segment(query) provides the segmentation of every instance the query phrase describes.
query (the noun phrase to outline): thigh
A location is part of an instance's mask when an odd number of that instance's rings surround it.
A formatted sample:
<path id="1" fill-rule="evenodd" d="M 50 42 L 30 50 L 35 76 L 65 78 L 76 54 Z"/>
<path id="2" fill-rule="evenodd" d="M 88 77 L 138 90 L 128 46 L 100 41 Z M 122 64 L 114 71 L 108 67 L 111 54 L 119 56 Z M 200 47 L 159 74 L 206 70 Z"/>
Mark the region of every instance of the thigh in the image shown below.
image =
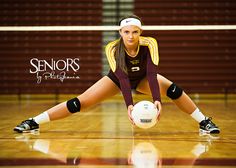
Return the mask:
<path id="1" fill-rule="evenodd" d="M 88 107 L 96 104 L 102 101 L 103 100 L 115 95 L 116 94 L 120 91 L 116 84 L 109 78 L 106 76 L 105 76 L 102 78 L 89 88 L 82 94 L 78 96 L 79 99 L 81 103 L 81 106 L 82 110 Z"/>
<path id="2" fill-rule="evenodd" d="M 166 95 L 167 90 L 172 83 L 173 82 L 169 80 L 163 76 L 159 74 L 158 73 L 157 77 L 160 90 L 160 94 L 163 96 Z M 136 90 L 144 94 L 152 95 L 151 94 L 151 90 L 150 92 L 149 84 L 147 78 L 144 78 L 139 84 Z"/>

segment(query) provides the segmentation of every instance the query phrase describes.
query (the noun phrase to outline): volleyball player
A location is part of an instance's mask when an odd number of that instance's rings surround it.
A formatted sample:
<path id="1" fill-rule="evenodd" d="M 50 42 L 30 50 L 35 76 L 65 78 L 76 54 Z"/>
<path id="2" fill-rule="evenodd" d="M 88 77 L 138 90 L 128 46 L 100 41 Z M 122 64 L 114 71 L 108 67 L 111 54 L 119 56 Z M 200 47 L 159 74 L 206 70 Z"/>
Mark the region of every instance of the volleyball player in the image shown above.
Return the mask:
<path id="1" fill-rule="evenodd" d="M 210 118 L 205 117 L 203 114 L 185 92 L 177 85 L 158 73 L 158 64 L 159 60 L 158 47 L 156 40 L 154 38 L 141 36 L 142 30 L 142 24 L 140 18 L 134 15 L 132 15 L 122 19 L 119 23 L 119 31 L 121 38 L 110 43 L 105 47 L 106 54 L 110 67 L 110 71 L 107 76 L 103 77 L 79 96 L 65 102 L 59 104 L 32 118 L 25 120 L 14 128 L 14 131 L 19 132 L 27 132 L 39 129 L 39 125 L 51 121 L 67 117 L 77 112 L 82 111 L 87 108 L 115 95 L 121 91 L 123 95 L 127 108 L 128 113 L 128 117 L 133 124 L 131 115 L 134 103 L 132 98 L 132 94 L 131 90 L 134 89 L 142 93 L 152 95 L 154 103 L 161 112 L 162 107 L 161 102 L 161 95 L 166 95 L 184 112 L 188 114 L 199 123 L 200 127 L 199 131 L 206 133 L 220 133 L 220 129 L 212 122 Z"/>

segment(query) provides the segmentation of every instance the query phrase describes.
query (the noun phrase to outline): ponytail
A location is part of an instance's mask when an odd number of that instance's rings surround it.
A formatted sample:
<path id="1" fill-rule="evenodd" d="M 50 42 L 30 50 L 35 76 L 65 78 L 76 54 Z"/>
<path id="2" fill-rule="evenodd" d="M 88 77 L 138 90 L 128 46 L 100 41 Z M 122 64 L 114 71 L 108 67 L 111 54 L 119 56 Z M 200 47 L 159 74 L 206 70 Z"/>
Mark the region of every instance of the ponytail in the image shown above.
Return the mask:
<path id="1" fill-rule="evenodd" d="M 116 63 L 116 68 L 120 68 L 121 70 L 127 74 L 128 72 L 127 73 L 127 68 L 125 60 L 125 48 L 124 43 L 122 38 L 120 38 L 114 47 L 115 47 L 115 58 L 117 65 Z"/>

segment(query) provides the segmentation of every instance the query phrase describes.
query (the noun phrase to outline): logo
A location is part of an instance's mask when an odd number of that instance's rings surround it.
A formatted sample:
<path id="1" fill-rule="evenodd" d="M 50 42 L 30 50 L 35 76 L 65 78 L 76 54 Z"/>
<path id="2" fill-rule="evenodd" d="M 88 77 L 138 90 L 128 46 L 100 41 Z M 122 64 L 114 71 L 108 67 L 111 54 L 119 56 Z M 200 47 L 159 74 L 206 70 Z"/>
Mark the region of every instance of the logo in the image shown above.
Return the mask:
<path id="1" fill-rule="evenodd" d="M 137 60 L 133 60 L 129 62 L 134 65 L 135 65 L 139 63 L 141 61 Z"/>
<path id="2" fill-rule="evenodd" d="M 47 60 L 35 58 L 32 58 L 30 61 L 30 65 L 32 66 L 29 71 L 32 74 L 36 74 L 37 82 L 38 84 L 42 82 L 42 80 L 57 79 L 61 81 L 62 82 L 66 79 L 70 79 L 74 78 L 75 79 L 79 79 L 79 76 L 76 74 L 80 68 L 79 63 L 79 58 L 73 58 L 75 59 L 69 58 L 56 60 L 52 58 L 53 59 Z M 68 73 L 70 74 L 74 74 L 72 76 L 67 75 Z"/>
<path id="3" fill-rule="evenodd" d="M 131 70 L 133 72 L 140 71 L 140 67 L 132 67 Z"/>
<path id="4" fill-rule="evenodd" d="M 131 22 L 131 20 L 126 20 L 126 24 L 127 23 Z"/>
<path id="5" fill-rule="evenodd" d="M 173 92 L 175 92 L 176 88 L 176 87 L 175 85 L 172 91 Z"/>
<path id="6" fill-rule="evenodd" d="M 75 100 L 73 103 L 74 104 L 76 108 L 78 108 Z"/>
<path id="7" fill-rule="evenodd" d="M 143 123 L 151 123 L 152 121 L 152 119 L 140 119 L 140 122 Z"/>

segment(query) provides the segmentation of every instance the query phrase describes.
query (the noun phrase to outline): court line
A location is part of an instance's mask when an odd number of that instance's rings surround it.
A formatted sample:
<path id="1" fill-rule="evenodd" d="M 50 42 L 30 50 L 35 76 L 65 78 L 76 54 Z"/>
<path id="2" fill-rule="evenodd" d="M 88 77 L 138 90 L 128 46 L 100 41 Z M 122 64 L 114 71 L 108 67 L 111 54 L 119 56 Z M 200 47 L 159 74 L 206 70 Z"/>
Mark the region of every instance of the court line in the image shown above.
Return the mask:
<path id="1" fill-rule="evenodd" d="M 114 31 L 119 29 L 119 26 L 0 26 L 0 31 Z M 236 30 L 236 25 L 171 25 L 167 26 L 161 25 L 146 25 L 148 26 L 143 26 L 143 30 Z"/>
<path id="2" fill-rule="evenodd" d="M 80 137 L 62 138 L 59 137 L 55 138 L 50 138 L 44 137 L 46 138 L 34 138 L 37 139 L 54 140 L 66 140 L 71 141 L 82 140 L 86 139 L 87 140 L 129 140 L 133 141 L 134 140 L 133 137 L 103 137 L 105 138 L 97 137 Z M 161 137 L 155 138 L 152 137 L 151 140 L 151 144 L 154 141 L 158 140 L 161 141 L 165 140 L 166 141 L 184 141 L 188 140 L 188 142 L 204 142 L 208 140 L 204 139 L 188 138 L 174 138 L 176 139 L 170 138 L 165 138 Z M 228 138 L 221 138 L 221 139 L 222 140 L 218 141 L 211 140 L 215 143 L 232 144 L 236 144 L 236 142 L 231 142 L 235 140 L 236 139 Z M 11 141 L 16 142 L 17 140 L 18 139 L 10 138 L 0 138 L 0 142 L 7 142 Z M 135 140 L 150 140 L 146 138 L 148 137 L 135 137 Z"/>
<path id="3" fill-rule="evenodd" d="M 83 158 L 80 157 L 76 158 L 67 158 L 66 162 L 63 162 L 59 160 L 51 158 L 0 158 L 0 166 L 34 166 L 38 165 L 40 166 L 44 166 L 48 165 L 48 166 L 69 165 L 121 165 L 129 165 L 127 159 L 128 158 Z M 161 158 L 162 164 L 163 165 L 193 166 L 191 165 L 199 166 L 236 166 L 236 158 L 197 158 L 199 159 L 193 158 Z M 197 160 L 193 163 L 192 160 Z"/>

